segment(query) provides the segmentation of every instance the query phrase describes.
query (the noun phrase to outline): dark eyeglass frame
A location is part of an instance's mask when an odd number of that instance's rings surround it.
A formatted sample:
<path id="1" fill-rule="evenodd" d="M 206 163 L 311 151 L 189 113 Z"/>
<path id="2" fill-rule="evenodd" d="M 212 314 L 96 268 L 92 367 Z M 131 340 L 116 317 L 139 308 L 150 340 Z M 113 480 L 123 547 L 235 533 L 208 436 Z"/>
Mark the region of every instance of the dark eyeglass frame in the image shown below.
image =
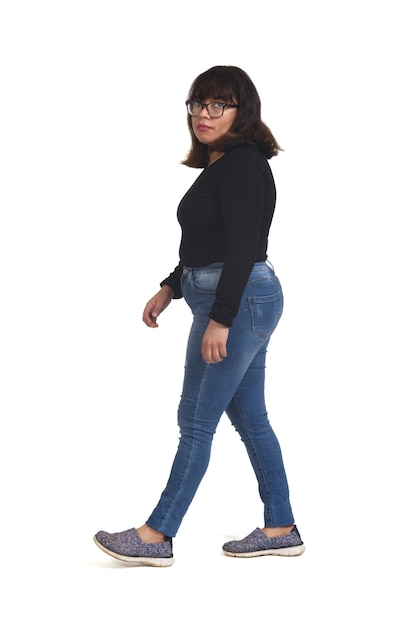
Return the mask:
<path id="1" fill-rule="evenodd" d="M 199 116 L 204 108 L 207 110 L 207 113 L 211 119 L 216 119 L 222 117 L 226 108 L 237 108 L 240 106 L 236 104 L 228 104 L 217 102 L 212 102 L 205 104 L 197 101 L 193 101 L 187 100 L 185 104 L 186 104 L 188 113 L 193 117 Z M 210 114 L 208 107 L 213 104 L 216 104 L 217 106 L 222 107 L 220 115 L 214 116 Z M 191 105 L 199 105 L 201 108 L 198 113 L 191 113 Z"/>

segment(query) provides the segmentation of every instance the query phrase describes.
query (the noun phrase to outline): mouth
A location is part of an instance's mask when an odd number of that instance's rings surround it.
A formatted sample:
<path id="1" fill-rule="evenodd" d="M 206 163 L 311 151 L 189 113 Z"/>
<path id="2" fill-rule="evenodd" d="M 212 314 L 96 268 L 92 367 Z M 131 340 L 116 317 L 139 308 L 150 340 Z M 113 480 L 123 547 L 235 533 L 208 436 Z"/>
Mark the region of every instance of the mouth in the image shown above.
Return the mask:
<path id="1" fill-rule="evenodd" d="M 198 130 L 202 131 L 206 131 L 211 129 L 212 128 L 204 124 L 200 124 L 197 126 Z"/>

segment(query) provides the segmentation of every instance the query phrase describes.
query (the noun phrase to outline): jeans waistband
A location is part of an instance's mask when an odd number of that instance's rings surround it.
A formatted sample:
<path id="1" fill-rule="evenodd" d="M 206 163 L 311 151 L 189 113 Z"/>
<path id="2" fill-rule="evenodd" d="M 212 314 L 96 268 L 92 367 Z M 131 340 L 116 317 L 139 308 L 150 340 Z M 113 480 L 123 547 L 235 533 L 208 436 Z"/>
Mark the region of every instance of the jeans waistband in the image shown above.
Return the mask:
<path id="1" fill-rule="evenodd" d="M 183 274 L 191 273 L 195 274 L 201 272 L 201 273 L 210 272 L 218 269 L 222 269 L 224 262 L 218 262 L 205 266 L 195 267 L 183 266 Z M 272 263 L 268 260 L 260 262 L 256 262 L 253 267 L 251 273 L 258 273 L 264 271 L 275 271 Z"/>

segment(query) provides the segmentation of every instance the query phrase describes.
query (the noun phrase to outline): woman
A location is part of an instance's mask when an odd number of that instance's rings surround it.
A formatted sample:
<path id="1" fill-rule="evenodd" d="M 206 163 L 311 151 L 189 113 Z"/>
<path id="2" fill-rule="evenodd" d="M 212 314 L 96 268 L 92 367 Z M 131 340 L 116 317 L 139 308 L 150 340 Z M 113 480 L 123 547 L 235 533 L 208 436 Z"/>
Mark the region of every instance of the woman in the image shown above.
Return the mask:
<path id="1" fill-rule="evenodd" d="M 279 153 L 280 147 L 268 128 L 261 120 L 261 103 L 256 89 L 246 72 L 234 66 L 216 66 L 199 75 L 192 84 L 186 104 L 192 145 L 184 165 L 204 169 L 180 202 L 178 216 L 182 231 L 178 266 L 161 284 L 160 289 L 145 306 L 143 320 L 148 327 L 158 327 L 157 318 L 173 299 L 184 297 L 194 316 L 187 348 L 183 389 L 178 411 L 180 440 L 167 485 L 157 505 L 144 525 L 118 533 L 99 532 L 95 537 L 96 544 L 107 553 L 120 560 L 166 567 L 173 563 L 172 542 L 208 466 L 212 439 L 221 415 L 226 412 L 245 445 L 259 484 L 259 492 L 264 505 L 264 529 L 258 528 L 241 541 L 229 541 L 223 547 L 225 555 L 243 557 L 271 554 L 295 556 L 304 552 L 304 546 L 294 522 L 280 446 L 268 420 L 264 397 L 265 359 L 268 342 L 281 316 L 283 305 L 281 286 L 267 260 L 268 235 L 275 207 L 276 191 L 268 160 Z"/>

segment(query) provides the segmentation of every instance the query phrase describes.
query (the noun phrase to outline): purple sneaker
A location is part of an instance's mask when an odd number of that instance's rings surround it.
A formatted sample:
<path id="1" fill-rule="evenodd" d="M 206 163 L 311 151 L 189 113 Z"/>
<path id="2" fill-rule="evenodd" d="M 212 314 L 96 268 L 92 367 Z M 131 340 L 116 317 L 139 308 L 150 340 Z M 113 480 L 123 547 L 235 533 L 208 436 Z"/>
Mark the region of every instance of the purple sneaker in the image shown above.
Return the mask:
<path id="1" fill-rule="evenodd" d="M 305 548 L 298 531 L 295 525 L 290 533 L 281 537 L 271 538 L 267 538 L 260 528 L 256 529 L 244 539 L 227 542 L 223 546 L 223 551 L 227 556 L 240 557 L 252 557 L 268 555 L 287 556 L 296 556 L 300 555 L 304 552 Z"/>
<path id="2" fill-rule="evenodd" d="M 166 541 L 157 543 L 144 543 L 138 534 L 135 528 L 117 533 L 108 533 L 104 531 L 100 531 L 95 535 L 94 540 L 97 546 L 106 553 L 119 560 L 132 563 L 161 567 L 167 567 L 172 565 L 174 561 L 172 549 L 172 538 L 168 538 Z"/>

